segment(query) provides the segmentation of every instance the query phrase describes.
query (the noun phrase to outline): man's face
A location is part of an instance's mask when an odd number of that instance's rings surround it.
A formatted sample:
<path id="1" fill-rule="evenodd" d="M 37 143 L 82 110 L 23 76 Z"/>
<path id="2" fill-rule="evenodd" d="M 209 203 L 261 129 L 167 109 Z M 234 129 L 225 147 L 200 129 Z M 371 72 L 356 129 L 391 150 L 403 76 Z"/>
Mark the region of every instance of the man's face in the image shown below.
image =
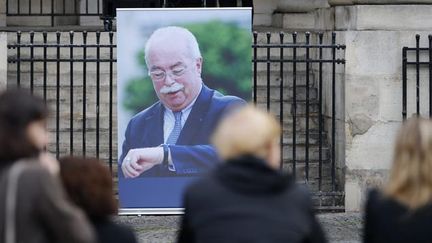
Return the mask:
<path id="1" fill-rule="evenodd" d="M 199 58 L 194 60 L 188 52 L 186 43 L 179 41 L 180 42 L 162 43 L 154 44 L 148 54 L 148 67 L 155 91 L 161 102 L 170 109 L 174 111 L 180 111 L 189 105 L 198 95 L 201 84 L 201 74 L 202 60 Z"/>

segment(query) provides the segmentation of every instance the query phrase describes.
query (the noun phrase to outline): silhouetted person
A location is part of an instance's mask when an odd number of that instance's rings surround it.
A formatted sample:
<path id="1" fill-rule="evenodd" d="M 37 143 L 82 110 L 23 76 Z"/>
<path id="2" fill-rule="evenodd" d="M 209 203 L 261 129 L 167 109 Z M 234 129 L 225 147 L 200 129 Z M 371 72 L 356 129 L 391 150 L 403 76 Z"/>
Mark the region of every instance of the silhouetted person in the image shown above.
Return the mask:
<path id="1" fill-rule="evenodd" d="M 382 190 L 373 190 L 369 194 L 366 206 L 365 218 L 364 241 L 366 243 L 388 242 L 395 243 L 421 243 L 432 242 L 432 236 L 431 232 L 432 226 L 432 121 L 420 118 L 412 118 L 405 122 L 398 134 L 395 147 L 393 163 L 390 174 L 389 180 Z"/>
<path id="2" fill-rule="evenodd" d="M 114 197 L 113 184 L 111 174 L 106 166 L 104 166 L 102 161 L 94 158 L 65 157 L 60 159 L 60 173 L 63 184 L 68 194 L 73 202 L 84 210 L 95 227 L 97 238 L 99 243 L 136 243 L 136 239 L 133 232 L 127 227 L 113 222 L 110 217 L 116 214 L 118 208 L 117 203 Z"/>
<path id="3" fill-rule="evenodd" d="M 191 185 L 186 191 L 184 197 L 185 214 L 182 221 L 178 242 L 183 243 L 205 242 L 209 243 L 260 242 L 285 243 L 326 242 L 322 230 L 315 217 L 311 200 L 307 190 L 295 184 L 294 178 L 279 171 L 280 165 L 280 128 L 278 122 L 271 116 L 250 106 L 233 113 L 223 120 L 217 128 L 212 140 L 220 156 L 225 162 L 208 175 Z"/>
<path id="4" fill-rule="evenodd" d="M 48 143 L 48 132 L 46 128 L 46 121 L 48 113 L 43 101 L 23 91 L 16 90 L 0 93 L 0 223 L 0 242 L 9 243 L 60 243 L 76 243 L 80 242 L 85 243 L 95 242 L 93 228 L 86 218 L 82 211 L 75 207 L 68 201 L 58 178 L 58 162 L 48 153 L 42 152 Z"/>

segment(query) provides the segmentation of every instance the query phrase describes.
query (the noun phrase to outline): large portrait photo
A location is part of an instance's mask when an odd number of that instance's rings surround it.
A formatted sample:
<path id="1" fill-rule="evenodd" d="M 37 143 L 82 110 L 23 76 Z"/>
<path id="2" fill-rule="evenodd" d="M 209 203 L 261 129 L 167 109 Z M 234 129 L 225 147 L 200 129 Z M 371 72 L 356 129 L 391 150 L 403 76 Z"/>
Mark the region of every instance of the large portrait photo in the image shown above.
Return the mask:
<path id="1" fill-rule="evenodd" d="M 181 196 L 186 186 L 199 177 L 204 176 L 220 163 L 217 153 L 211 143 L 211 136 L 221 119 L 251 100 L 251 8 L 187 9 L 117 9 L 117 54 L 118 140 L 119 150 L 118 165 L 120 207 L 124 212 L 153 213 L 181 213 Z"/>

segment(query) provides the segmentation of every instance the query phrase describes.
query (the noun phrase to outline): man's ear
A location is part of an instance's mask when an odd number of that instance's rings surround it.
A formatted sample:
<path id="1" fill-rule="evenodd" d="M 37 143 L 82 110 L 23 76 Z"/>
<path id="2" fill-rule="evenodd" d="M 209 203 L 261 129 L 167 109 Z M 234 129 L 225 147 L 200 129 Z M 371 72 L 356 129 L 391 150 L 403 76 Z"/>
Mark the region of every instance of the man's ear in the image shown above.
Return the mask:
<path id="1" fill-rule="evenodd" d="M 200 56 L 200 58 L 196 58 L 195 64 L 196 68 L 198 74 L 201 75 L 202 71 L 202 66 L 203 60 Z"/>

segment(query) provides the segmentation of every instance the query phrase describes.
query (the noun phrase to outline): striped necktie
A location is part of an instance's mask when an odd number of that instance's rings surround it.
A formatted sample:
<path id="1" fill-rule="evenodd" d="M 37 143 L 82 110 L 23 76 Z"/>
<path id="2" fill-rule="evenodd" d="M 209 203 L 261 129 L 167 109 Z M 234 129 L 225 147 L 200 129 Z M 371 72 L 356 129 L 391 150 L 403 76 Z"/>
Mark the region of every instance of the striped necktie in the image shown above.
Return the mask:
<path id="1" fill-rule="evenodd" d="M 182 128 L 181 122 L 182 112 L 180 111 L 178 112 L 174 112 L 175 122 L 174 127 L 167 139 L 166 144 L 176 144 Z"/>

